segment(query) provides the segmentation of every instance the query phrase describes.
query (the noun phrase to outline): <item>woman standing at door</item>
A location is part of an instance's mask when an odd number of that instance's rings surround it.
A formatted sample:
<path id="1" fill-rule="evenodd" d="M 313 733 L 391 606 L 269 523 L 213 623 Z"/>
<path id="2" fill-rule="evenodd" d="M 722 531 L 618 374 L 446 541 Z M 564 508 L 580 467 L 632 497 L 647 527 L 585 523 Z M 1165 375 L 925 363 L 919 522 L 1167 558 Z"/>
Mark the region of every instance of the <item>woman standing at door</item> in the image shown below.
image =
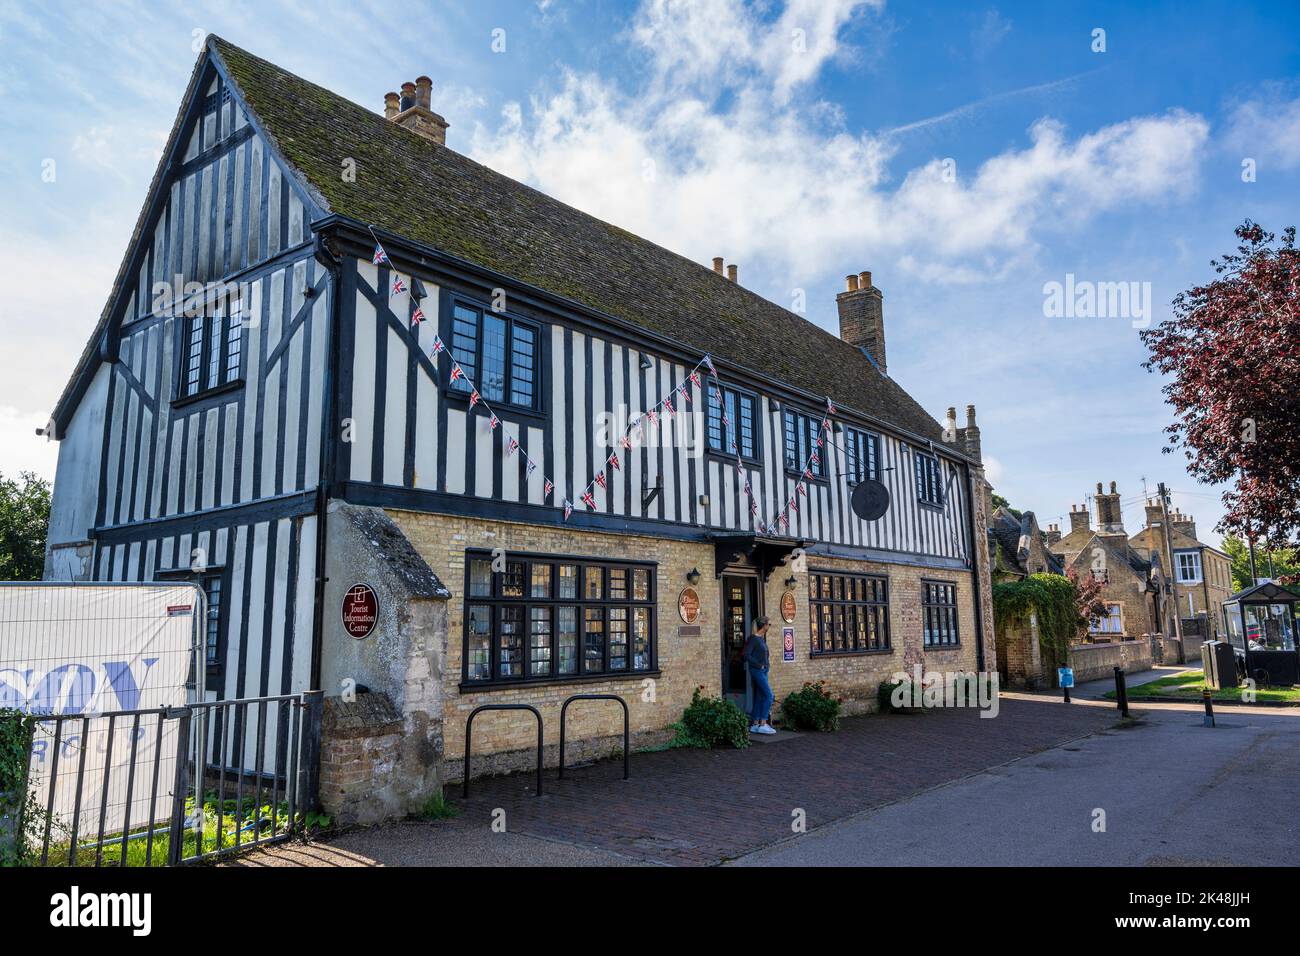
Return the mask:
<path id="1" fill-rule="evenodd" d="M 743 657 L 749 673 L 753 692 L 750 733 L 770 734 L 776 733 L 769 721 L 773 697 L 768 678 L 770 657 L 766 641 L 766 635 L 770 622 L 767 617 L 761 616 L 755 619 L 752 632 L 744 647 Z"/>

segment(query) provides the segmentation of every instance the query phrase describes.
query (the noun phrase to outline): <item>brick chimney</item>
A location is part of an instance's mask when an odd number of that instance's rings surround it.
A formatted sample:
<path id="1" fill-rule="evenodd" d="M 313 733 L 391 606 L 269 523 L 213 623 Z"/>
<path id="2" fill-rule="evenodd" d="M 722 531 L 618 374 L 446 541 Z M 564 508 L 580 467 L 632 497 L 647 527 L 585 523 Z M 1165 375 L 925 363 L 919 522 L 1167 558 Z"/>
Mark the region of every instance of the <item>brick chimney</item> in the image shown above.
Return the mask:
<path id="1" fill-rule="evenodd" d="M 419 76 L 414 83 L 406 82 L 401 85 L 401 94 L 390 92 L 385 95 L 385 118 L 439 145 L 445 145 L 445 135 L 449 124 L 443 117 L 431 110 L 431 94 L 432 80 L 426 76 Z"/>
<path id="2" fill-rule="evenodd" d="M 1087 508 L 1074 503 L 1069 514 L 1071 531 L 1071 535 L 1077 531 L 1090 532 L 1090 514 Z"/>
<path id="3" fill-rule="evenodd" d="M 883 373 L 887 372 L 885 338 L 883 320 L 883 298 L 880 290 L 873 286 L 871 272 L 865 271 L 855 275 L 846 276 L 846 291 L 839 293 L 836 298 L 839 315 L 841 339 L 858 348 L 868 355 Z"/>
<path id="4" fill-rule="evenodd" d="M 1109 487 L 1109 492 L 1104 492 L 1102 483 L 1098 482 L 1096 488 L 1096 503 L 1098 527 L 1098 534 L 1123 535 L 1124 531 L 1120 503 L 1120 496 L 1117 490 L 1116 482 L 1112 481 Z"/>
<path id="5" fill-rule="evenodd" d="M 1058 524 L 1049 524 L 1046 534 L 1046 542 L 1048 547 L 1060 541 L 1062 537 L 1062 533 Z"/>
<path id="6" fill-rule="evenodd" d="M 1193 516 L 1183 514 L 1179 511 L 1175 511 L 1171 516 L 1171 524 L 1174 531 L 1196 540 L 1196 528 L 1195 521 Z"/>

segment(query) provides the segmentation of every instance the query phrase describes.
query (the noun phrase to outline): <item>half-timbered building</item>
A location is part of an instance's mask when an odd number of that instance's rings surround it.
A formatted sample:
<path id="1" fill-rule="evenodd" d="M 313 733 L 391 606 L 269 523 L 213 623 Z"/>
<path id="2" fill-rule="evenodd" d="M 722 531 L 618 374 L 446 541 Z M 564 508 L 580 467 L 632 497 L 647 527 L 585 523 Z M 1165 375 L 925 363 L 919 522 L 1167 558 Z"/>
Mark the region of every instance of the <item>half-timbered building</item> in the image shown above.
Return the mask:
<path id="1" fill-rule="evenodd" d="M 494 172 L 449 147 L 425 77 L 388 96 L 379 115 L 215 37 L 201 55 L 108 302 L 49 426 L 61 443 L 49 539 L 48 578 L 127 581 L 195 576 L 209 593 L 207 693 L 229 699 L 322 687 L 340 709 L 359 695 L 382 696 L 418 746 L 402 757 L 454 778 L 470 709 L 485 703 L 529 703 L 544 713 L 548 746 L 558 738 L 558 703 L 576 691 L 623 695 L 636 735 L 661 738 L 699 686 L 714 694 L 744 692 L 735 654 L 753 616 L 770 616 L 776 697 L 819 678 L 856 708 L 872 707 L 880 681 L 911 666 L 970 671 L 993 667 L 984 479 L 974 410 L 943 427 L 888 374 L 882 296 L 868 272 L 850 276 L 838 300 L 840 337 L 746 289 L 720 259 L 703 266 Z M 509 714 L 488 714 L 474 727 L 474 753 L 507 755 L 528 747 L 535 731 Z M 574 710 L 568 739 L 596 743 L 619 735 L 613 713 Z M 855 490 L 869 482 L 883 511 L 869 521 L 850 505 Z"/>

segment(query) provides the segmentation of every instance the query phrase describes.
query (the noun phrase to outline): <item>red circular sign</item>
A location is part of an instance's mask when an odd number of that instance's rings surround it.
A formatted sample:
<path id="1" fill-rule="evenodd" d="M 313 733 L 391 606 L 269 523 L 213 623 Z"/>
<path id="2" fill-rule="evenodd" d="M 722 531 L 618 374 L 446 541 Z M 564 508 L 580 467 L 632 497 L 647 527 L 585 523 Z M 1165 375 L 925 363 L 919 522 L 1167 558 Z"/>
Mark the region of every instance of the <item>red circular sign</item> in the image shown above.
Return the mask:
<path id="1" fill-rule="evenodd" d="M 346 592 L 342 604 L 341 618 L 344 629 L 353 638 L 362 639 L 370 635 L 375 628 L 378 614 L 378 598 L 373 588 L 365 584 L 356 584 Z"/>

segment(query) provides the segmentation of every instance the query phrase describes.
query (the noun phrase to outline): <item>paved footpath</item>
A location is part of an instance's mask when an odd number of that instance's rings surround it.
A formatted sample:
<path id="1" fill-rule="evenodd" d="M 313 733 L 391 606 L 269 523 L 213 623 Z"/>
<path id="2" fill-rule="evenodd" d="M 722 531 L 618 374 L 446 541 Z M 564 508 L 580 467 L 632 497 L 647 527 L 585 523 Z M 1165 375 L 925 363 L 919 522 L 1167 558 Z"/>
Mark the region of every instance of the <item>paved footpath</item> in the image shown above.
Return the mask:
<path id="1" fill-rule="evenodd" d="M 447 823 L 409 823 L 350 832 L 323 843 L 258 852 L 242 859 L 246 865 L 443 865 L 648 863 L 703 866 L 737 858 L 790 837 L 795 812 L 800 810 L 809 831 L 1114 726 L 1118 718 L 1112 706 L 1082 703 L 1068 706 L 1051 699 L 1004 694 L 997 719 L 981 719 L 975 710 L 946 710 L 917 715 L 882 715 L 846 719 L 835 734 L 803 733 L 740 751 L 679 750 L 633 755 L 631 781 L 621 780 L 621 761 L 609 760 L 567 772 L 562 782 L 548 769 L 542 798 L 533 797 L 534 776 L 523 774 L 473 781 L 469 801 L 461 801 L 458 788 L 448 789 L 462 815 Z M 506 834 L 493 833 L 490 826 L 495 809 L 505 810 Z"/>
<path id="2" fill-rule="evenodd" d="M 1300 715 L 1281 708 L 1216 706 L 1217 728 L 1203 728 L 1200 706 L 1151 704 L 1133 708 L 1143 716 L 1139 726 L 1101 733 L 876 810 L 861 814 L 735 861 L 748 866 L 817 865 L 1148 865 L 1294 865 L 1300 822 L 1296 812 L 1296 783 L 1300 778 Z M 1098 809 L 1105 811 L 1105 832 L 1094 829 Z"/>

